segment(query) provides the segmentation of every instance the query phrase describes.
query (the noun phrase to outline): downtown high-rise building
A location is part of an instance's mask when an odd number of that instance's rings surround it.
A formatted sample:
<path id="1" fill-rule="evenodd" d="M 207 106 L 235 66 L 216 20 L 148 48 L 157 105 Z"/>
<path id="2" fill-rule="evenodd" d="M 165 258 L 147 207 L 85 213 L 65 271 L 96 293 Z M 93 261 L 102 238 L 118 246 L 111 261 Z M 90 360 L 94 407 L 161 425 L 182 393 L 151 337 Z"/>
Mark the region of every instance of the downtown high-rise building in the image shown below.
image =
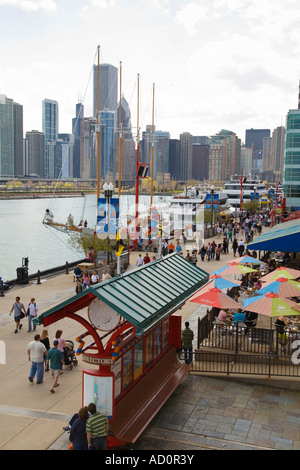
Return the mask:
<path id="1" fill-rule="evenodd" d="M 46 176 L 51 177 L 49 173 L 53 174 L 56 163 L 50 160 L 54 158 L 53 146 L 58 138 L 59 126 L 59 109 L 58 102 L 54 100 L 48 99 L 44 99 L 42 103 L 42 130 L 45 135 L 45 170 Z M 50 148 L 52 149 L 49 155 L 48 148 L 48 144 L 51 144 Z"/>
<path id="2" fill-rule="evenodd" d="M 84 117 L 84 105 L 81 103 L 76 103 L 76 117 L 72 119 L 72 133 L 74 137 L 73 160 L 73 174 L 74 178 L 80 178 L 80 168 L 81 164 L 80 159 L 80 152 L 81 130 L 81 121 Z"/>
<path id="3" fill-rule="evenodd" d="M 249 148 L 252 147 L 253 152 L 252 153 L 252 177 L 258 177 L 262 173 L 263 167 L 263 163 L 262 159 L 263 153 L 263 139 L 266 137 L 270 137 L 271 134 L 270 129 L 255 129 L 251 128 L 246 130 L 245 141 L 245 146 Z"/>
<path id="4" fill-rule="evenodd" d="M 293 110 L 289 110 L 286 120 L 286 132 L 284 158 L 283 179 L 284 194 L 286 198 L 286 206 L 289 211 L 292 207 L 296 210 L 300 210 L 300 109 Z"/>
<path id="5" fill-rule="evenodd" d="M 100 112 L 104 110 L 116 111 L 118 103 L 118 69 L 110 64 L 100 64 L 99 69 L 99 83 L 98 80 L 98 66 L 94 65 L 93 72 L 93 116 L 97 118 L 97 108 Z M 99 95 L 97 94 L 99 89 Z M 97 102 L 99 97 L 99 103 Z"/>
<path id="6" fill-rule="evenodd" d="M 16 103 L 5 95 L 0 93 L 0 176 L 22 176 L 24 173 L 23 148 L 23 106 Z"/>
<path id="7" fill-rule="evenodd" d="M 27 131 L 25 137 L 26 147 L 25 156 L 25 166 L 26 170 L 25 173 L 30 176 L 31 175 L 42 177 L 45 177 L 45 134 L 37 130 Z"/>
<path id="8" fill-rule="evenodd" d="M 219 133 L 211 137 L 210 147 L 209 170 L 209 179 L 215 181 L 226 181 L 231 179 L 231 176 L 235 175 L 238 166 L 237 159 L 240 158 L 241 143 L 234 132 L 226 130 L 221 130 Z"/>

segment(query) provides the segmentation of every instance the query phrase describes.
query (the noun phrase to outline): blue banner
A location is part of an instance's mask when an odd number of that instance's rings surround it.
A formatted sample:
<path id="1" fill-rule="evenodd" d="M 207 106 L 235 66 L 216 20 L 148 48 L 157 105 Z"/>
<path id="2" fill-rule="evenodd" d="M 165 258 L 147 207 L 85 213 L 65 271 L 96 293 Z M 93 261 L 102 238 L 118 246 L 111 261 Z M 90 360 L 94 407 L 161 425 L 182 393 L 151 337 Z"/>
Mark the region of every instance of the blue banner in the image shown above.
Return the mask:
<path id="1" fill-rule="evenodd" d="M 119 215 L 119 198 L 111 198 L 108 204 L 105 198 L 98 198 L 97 219 L 97 224 L 96 233 L 99 238 L 108 238 L 115 239 L 116 237 L 118 225 Z"/>
<path id="2" fill-rule="evenodd" d="M 217 194 L 215 193 L 213 197 L 213 211 L 214 211 L 218 212 L 220 208 L 219 207 L 219 194 Z"/>
<path id="3" fill-rule="evenodd" d="M 207 194 L 206 197 L 206 209 L 211 209 L 212 207 L 212 194 Z"/>

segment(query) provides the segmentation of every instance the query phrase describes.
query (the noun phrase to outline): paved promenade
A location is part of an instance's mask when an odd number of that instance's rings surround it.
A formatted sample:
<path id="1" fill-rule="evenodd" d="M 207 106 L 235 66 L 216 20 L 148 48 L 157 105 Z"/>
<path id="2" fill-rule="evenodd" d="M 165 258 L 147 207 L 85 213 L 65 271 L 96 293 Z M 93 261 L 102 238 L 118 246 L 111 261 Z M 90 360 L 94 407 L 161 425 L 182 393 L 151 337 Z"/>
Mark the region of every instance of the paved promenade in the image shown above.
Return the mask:
<path id="1" fill-rule="evenodd" d="M 132 448 L 134 449 L 169 450 L 234 449 L 300 449 L 300 389 L 297 382 L 292 389 L 286 388 L 274 380 L 261 380 L 259 384 L 238 382 L 234 379 L 207 377 L 188 375 Z M 50 393 L 52 378 L 46 372 L 43 384 L 32 383 L 28 381 L 30 366 L 26 351 L 28 342 L 33 339 L 34 333 L 27 333 L 27 319 L 22 319 L 23 327 L 16 335 L 13 316 L 8 315 L 17 294 L 26 307 L 31 297 L 35 297 L 40 314 L 73 295 L 75 291 L 72 272 L 63 274 L 43 279 L 39 286 L 35 280 L 24 286 L 18 285 L 6 292 L 4 297 L 0 297 L 0 337 L 6 348 L 6 364 L 0 364 L 0 377 L 1 381 L 0 394 L 0 450 L 29 450 L 68 449 L 68 434 L 63 432 L 62 428 L 74 412 L 78 411 L 81 405 L 81 380 L 82 368 L 87 367 L 79 358 L 79 365 L 70 370 L 65 367 L 55 394 Z M 75 338 L 82 333 L 82 327 L 77 323 L 69 319 L 64 319 L 48 327 L 51 344 L 57 329 L 62 329 L 64 339 L 72 339 L 77 346 Z M 195 332 L 199 312 L 197 304 L 187 302 L 181 312 L 183 323 L 187 318 Z M 199 266 L 210 273 L 224 265 L 233 258 L 231 254 L 222 256 L 220 261 L 198 262 Z M 137 254 L 132 253 L 130 268 L 134 268 Z M 44 327 L 38 326 L 37 330 L 40 334 Z"/>

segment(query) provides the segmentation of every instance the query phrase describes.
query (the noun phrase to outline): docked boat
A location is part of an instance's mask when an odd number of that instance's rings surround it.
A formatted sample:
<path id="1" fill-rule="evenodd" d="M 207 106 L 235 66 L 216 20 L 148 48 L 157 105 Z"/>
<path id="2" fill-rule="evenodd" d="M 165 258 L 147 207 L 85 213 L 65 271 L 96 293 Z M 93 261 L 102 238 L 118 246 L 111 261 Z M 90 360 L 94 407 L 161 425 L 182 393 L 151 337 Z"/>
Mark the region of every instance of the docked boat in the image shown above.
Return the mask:
<path id="1" fill-rule="evenodd" d="M 230 209 L 233 214 L 239 214 L 240 210 L 240 203 L 242 198 L 243 203 L 249 202 L 253 200 L 259 200 L 263 195 L 268 194 L 267 189 L 263 181 L 256 179 L 251 179 L 243 178 L 242 183 L 240 177 L 233 177 L 230 181 L 226 182 L 225 185 L 224 191 L 227 195 L 228 199 L 227 200 L 231 207 Z"/>

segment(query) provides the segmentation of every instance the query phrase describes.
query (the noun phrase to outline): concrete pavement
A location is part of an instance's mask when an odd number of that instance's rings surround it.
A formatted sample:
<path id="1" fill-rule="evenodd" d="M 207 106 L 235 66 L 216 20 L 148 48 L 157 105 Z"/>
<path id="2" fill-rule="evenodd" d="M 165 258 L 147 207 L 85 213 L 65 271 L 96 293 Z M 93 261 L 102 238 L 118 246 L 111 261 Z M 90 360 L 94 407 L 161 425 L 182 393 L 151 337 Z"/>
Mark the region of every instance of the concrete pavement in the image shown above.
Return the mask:
<path id="1" fill-rule="evenodd" d="M 270 383 L 259 385 L 245 383 L 240 385 L 233 379 L 228 380 L 210 377 L 189 376 L 184 380 L 134 446 L 137 449 L 195 449 L 218 448 L 283 448 L 287 449 L 300 448 L 299 430 L 300 418 L 300 391 L 269 387 Z M 34 333 L 27 333 L 27 319 L 22 320 L 24 326 L 18 333 L 14 334 L 15 327 L 13 317 L 8 315 L 16 296 L 20 296 L 23 303 L 27 305 L 31 297 L 35 297 L 41 313 L 73 295 L 75 291 L 72 272 L 45 279 L 38 286 L 34 280 L 24 286 L 18 285 L 6 292 L 4 297 L 0 297 L 0 338 L 6 348 L 6 357 L 5 364 L 0 364 L 0 417 L 2 425 L 0 429 L 0 450 L 27 450 L 68 449 L 68 434 L 62 431 L 68 420 L 81 406 L 81 379 L 82 369 L 87 366 L 79 359 L 79 365 L 71 370 L 64 368 L 64 373 L 60 379 L 60 385 L 53 395 L 49 392 L 53 380 L 46 372 L 43 384 L 29 383 L 28 378 L 30 367 L 26 351 L 28 342 L 33 339 Z M 82 327 L 77 323 L 69 319 L 63 319 L 48 328 L 51 343 L 57 329 L 63 329 L 63 338 L 74 340 L 82 331 Z M 183 323 L 188 318 L 195 331 L 200 307 L 188 301 L 181 311 Z M 233 258 L 232 254 L 222 256 L 220 261 L 198 262 L 199 266 L 210 273 L 224 265 Z M 134 268 L 138 253 L 131 253 L 130 268 Z M 40 333 L 44 327 L 40 326 L 36 329 Z"/>

